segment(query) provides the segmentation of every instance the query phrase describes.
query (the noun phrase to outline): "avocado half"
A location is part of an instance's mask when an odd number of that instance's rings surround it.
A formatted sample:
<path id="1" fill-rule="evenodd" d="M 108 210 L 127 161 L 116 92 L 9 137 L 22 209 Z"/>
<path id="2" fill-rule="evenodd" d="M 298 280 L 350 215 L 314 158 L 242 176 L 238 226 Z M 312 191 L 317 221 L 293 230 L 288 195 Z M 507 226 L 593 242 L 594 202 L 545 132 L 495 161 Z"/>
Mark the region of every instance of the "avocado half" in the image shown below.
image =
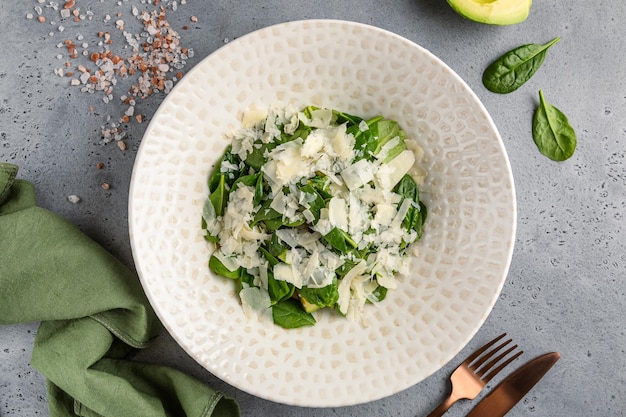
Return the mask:
<path id="1" fill-rule="evenodd" d="M 471 20 L 482 23 L 496 25 L 510 25 L 522 22 L 528 17 L 531 8 L 532 0 L 447 0 L 451 7 L 459 14 Z"/>

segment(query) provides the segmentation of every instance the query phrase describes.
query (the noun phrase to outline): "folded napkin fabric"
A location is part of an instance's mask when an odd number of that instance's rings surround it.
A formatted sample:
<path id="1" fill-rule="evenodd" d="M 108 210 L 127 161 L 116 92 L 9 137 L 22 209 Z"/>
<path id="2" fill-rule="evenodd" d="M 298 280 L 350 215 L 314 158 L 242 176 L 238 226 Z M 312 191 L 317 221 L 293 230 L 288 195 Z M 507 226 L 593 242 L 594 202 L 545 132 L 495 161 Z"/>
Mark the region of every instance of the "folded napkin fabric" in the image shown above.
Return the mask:
<path id="1" fill-rule="evenodd" d="M 234 417 L 240 415 L 237 403 L 188 375 L 169 367 L 130 360 L 129 356 L 138 349 L 145 348 L 161 329 L 160 324 L 149 304 L 134 273 L 68 221 L 55 214 L 36 205 L 34 188 L 31 183 L 16 178 L 18 166 L 0 162 L 0 325 L 30 322 L 41 322 L 35 338 L 31 364 L 46 377 L 51 417 L 81 416 L 130 417 L 192 416 L 197 417 Z"/>

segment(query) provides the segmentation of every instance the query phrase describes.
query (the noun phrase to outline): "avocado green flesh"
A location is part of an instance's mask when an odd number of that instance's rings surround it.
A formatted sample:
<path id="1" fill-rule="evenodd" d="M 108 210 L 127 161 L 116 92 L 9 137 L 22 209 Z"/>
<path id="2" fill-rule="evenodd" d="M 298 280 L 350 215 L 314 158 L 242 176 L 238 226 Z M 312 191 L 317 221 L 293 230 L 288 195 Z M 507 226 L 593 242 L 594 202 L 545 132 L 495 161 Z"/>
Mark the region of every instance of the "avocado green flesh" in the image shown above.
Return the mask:
<path id="1" fill-rule="evenodd" d="M 519 23 L 525 20 L 529 14 L 532 0 L 447 0 L 451 7 L 459 14 L 471 20 L 482 23 L 497 25 L 509 25 Z"/>
<path id="2" fill-rule="evenodd" d="M 306 299 L 304 297 L 300 296 L 300 301 L 304 309 L 307 313 L 312 313 L 320 309 L 320 307 L 316 305 L 311 303 Z"/>

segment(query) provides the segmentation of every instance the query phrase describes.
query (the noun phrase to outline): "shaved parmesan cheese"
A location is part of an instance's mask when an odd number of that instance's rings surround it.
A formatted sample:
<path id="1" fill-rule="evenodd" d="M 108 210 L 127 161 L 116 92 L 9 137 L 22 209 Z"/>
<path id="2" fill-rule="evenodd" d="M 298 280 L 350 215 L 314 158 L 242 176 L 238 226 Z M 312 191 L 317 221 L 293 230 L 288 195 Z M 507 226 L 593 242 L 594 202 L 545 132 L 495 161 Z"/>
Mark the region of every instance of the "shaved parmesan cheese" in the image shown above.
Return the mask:
<path id="1" fill-rule="evenodd" d="M 363 158 L 341 171 L 340 175 L 349 190 L 354 190 L 363 186 L 373 180 L 377 169 L 373 164 L 364 159 Z"/>
<path id="2" fill-rule="evenodd" d="M 333 114 L 331 109 L 318 109 L 311 111 L 311 119 L 309 120 L 301 113 L 301 118 L 308 126 L 320 129 L 324 129 L 330 126 Z"/>
<path id="3" fill-rule="evenodd" d="M 316 130 L 311 132 L 304 143 L 302 147 L 302 155 L 309 158 L 314 158 L 318 157 L 320 152 L 323 150 L 326 139 L 323 130 Z"/>
<path id="4" fill-rule="evenodd" d="M 391 190 L 413 166 L 415 159 L 413 152 L 409 150 L 405 150 L 388 162 L 381 165 L 375 175 L 374 179 L 376 186 L 387 190 Z"/>
<path id="5" fill-rule="evenodd" d="M 346 161 L 353 159 L 355 153 L 354 146 L 355 141 L 353 135 L 348 135 L 346 132 L 346 125 L 342 125 L 328 130 L 327 135 L 329 137 L 331 146 L 327 150 L 331 156 L 335 156 Z"/>
<path id="6" fill-rule="evenodd" d="M 345 200 L 337 197 L 332 197 L 329 202 L 328 211 L 329 221 L 331 225 L 345 231 L 348 231 L 347 205 Z"/>
<path id="7" fill-rule="evenodd" d="M 377 225 L 381 226 L 386 227 L 390 226 L 393 219 L 397 211 L 395 206 L 390 204 L 382 203 L 376 205 L 376 212 L 374 217 L 374 221 Z"/>
<path id="8" fill-rule="evenodd" d="M 339 284 L 338 289 L 339 295 L 339 299 L 338 303 L 339 309 L 342 314 L 347 314 L 348 310 L 350 306 L 350 301 L 353 297 L 353 293 L 351 289 L 352 285 L 352 281 L 360 276 L 366 272 L 367 268 L 367 263 L 363 260 L 348 271 Z M 355 298 L 358 294 L 354 294 Z"/>
<path id="9" fill-rule="evenodd" d="M 307 166 L 307 162 L 303 160 L 301 153 L 302 145 L 302 139 L 296 139 L 296 140 L 288 142 L 277 147 L 270 154 L 272 159 L 275 163 L 275 178 L 277 183 L 282 186 L 291 182 L 301 177 L 302 168 Z M 265 166 L 261 169 L 264 173 Z"/>
<path id="10" fill-rule="evenodd" d="M 295 274 L 291 266 L 283 263 L 278 263 L 273 268 L 274 279 L 281 281 L 285 281 L 292 284 L 298 288 L 302 288 L 302 276 L 299 274 Z"/>
<path id="11" fill-rule="evenodd" d="M 267 110 L 248 110 L 243 113 L 242 120 L 242 126 L 244 129 L 249 128 L 253 128 L 257 126 L 257 124 L 262 123 L 266 119 L 267 115 Z"/>
<path id="12" fill-rule="evenodd" d="M 251 321 L 259 321 L 265 316 L 271 315 L 271 300 L 268 292 L 267 291 L 257 287 L 248 287 L 242 289 L 239 294 L 242 304 L 243 311 L 246 318 Z"/>

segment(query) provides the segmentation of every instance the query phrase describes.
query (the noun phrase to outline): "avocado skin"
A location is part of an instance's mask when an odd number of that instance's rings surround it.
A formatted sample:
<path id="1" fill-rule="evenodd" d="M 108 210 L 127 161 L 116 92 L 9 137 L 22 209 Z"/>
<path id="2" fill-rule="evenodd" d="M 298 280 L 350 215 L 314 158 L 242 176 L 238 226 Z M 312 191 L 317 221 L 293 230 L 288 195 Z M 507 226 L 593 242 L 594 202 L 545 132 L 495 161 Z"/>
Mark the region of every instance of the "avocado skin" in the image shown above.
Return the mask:
<path id="1" fill-rule="evenodd" d="M 510 25 L 523 22 L 528 17 L 533 0 L 446 0 L 449 4 L 457 13 L 466 18 L 481 23 L 495 25 Z"/>

